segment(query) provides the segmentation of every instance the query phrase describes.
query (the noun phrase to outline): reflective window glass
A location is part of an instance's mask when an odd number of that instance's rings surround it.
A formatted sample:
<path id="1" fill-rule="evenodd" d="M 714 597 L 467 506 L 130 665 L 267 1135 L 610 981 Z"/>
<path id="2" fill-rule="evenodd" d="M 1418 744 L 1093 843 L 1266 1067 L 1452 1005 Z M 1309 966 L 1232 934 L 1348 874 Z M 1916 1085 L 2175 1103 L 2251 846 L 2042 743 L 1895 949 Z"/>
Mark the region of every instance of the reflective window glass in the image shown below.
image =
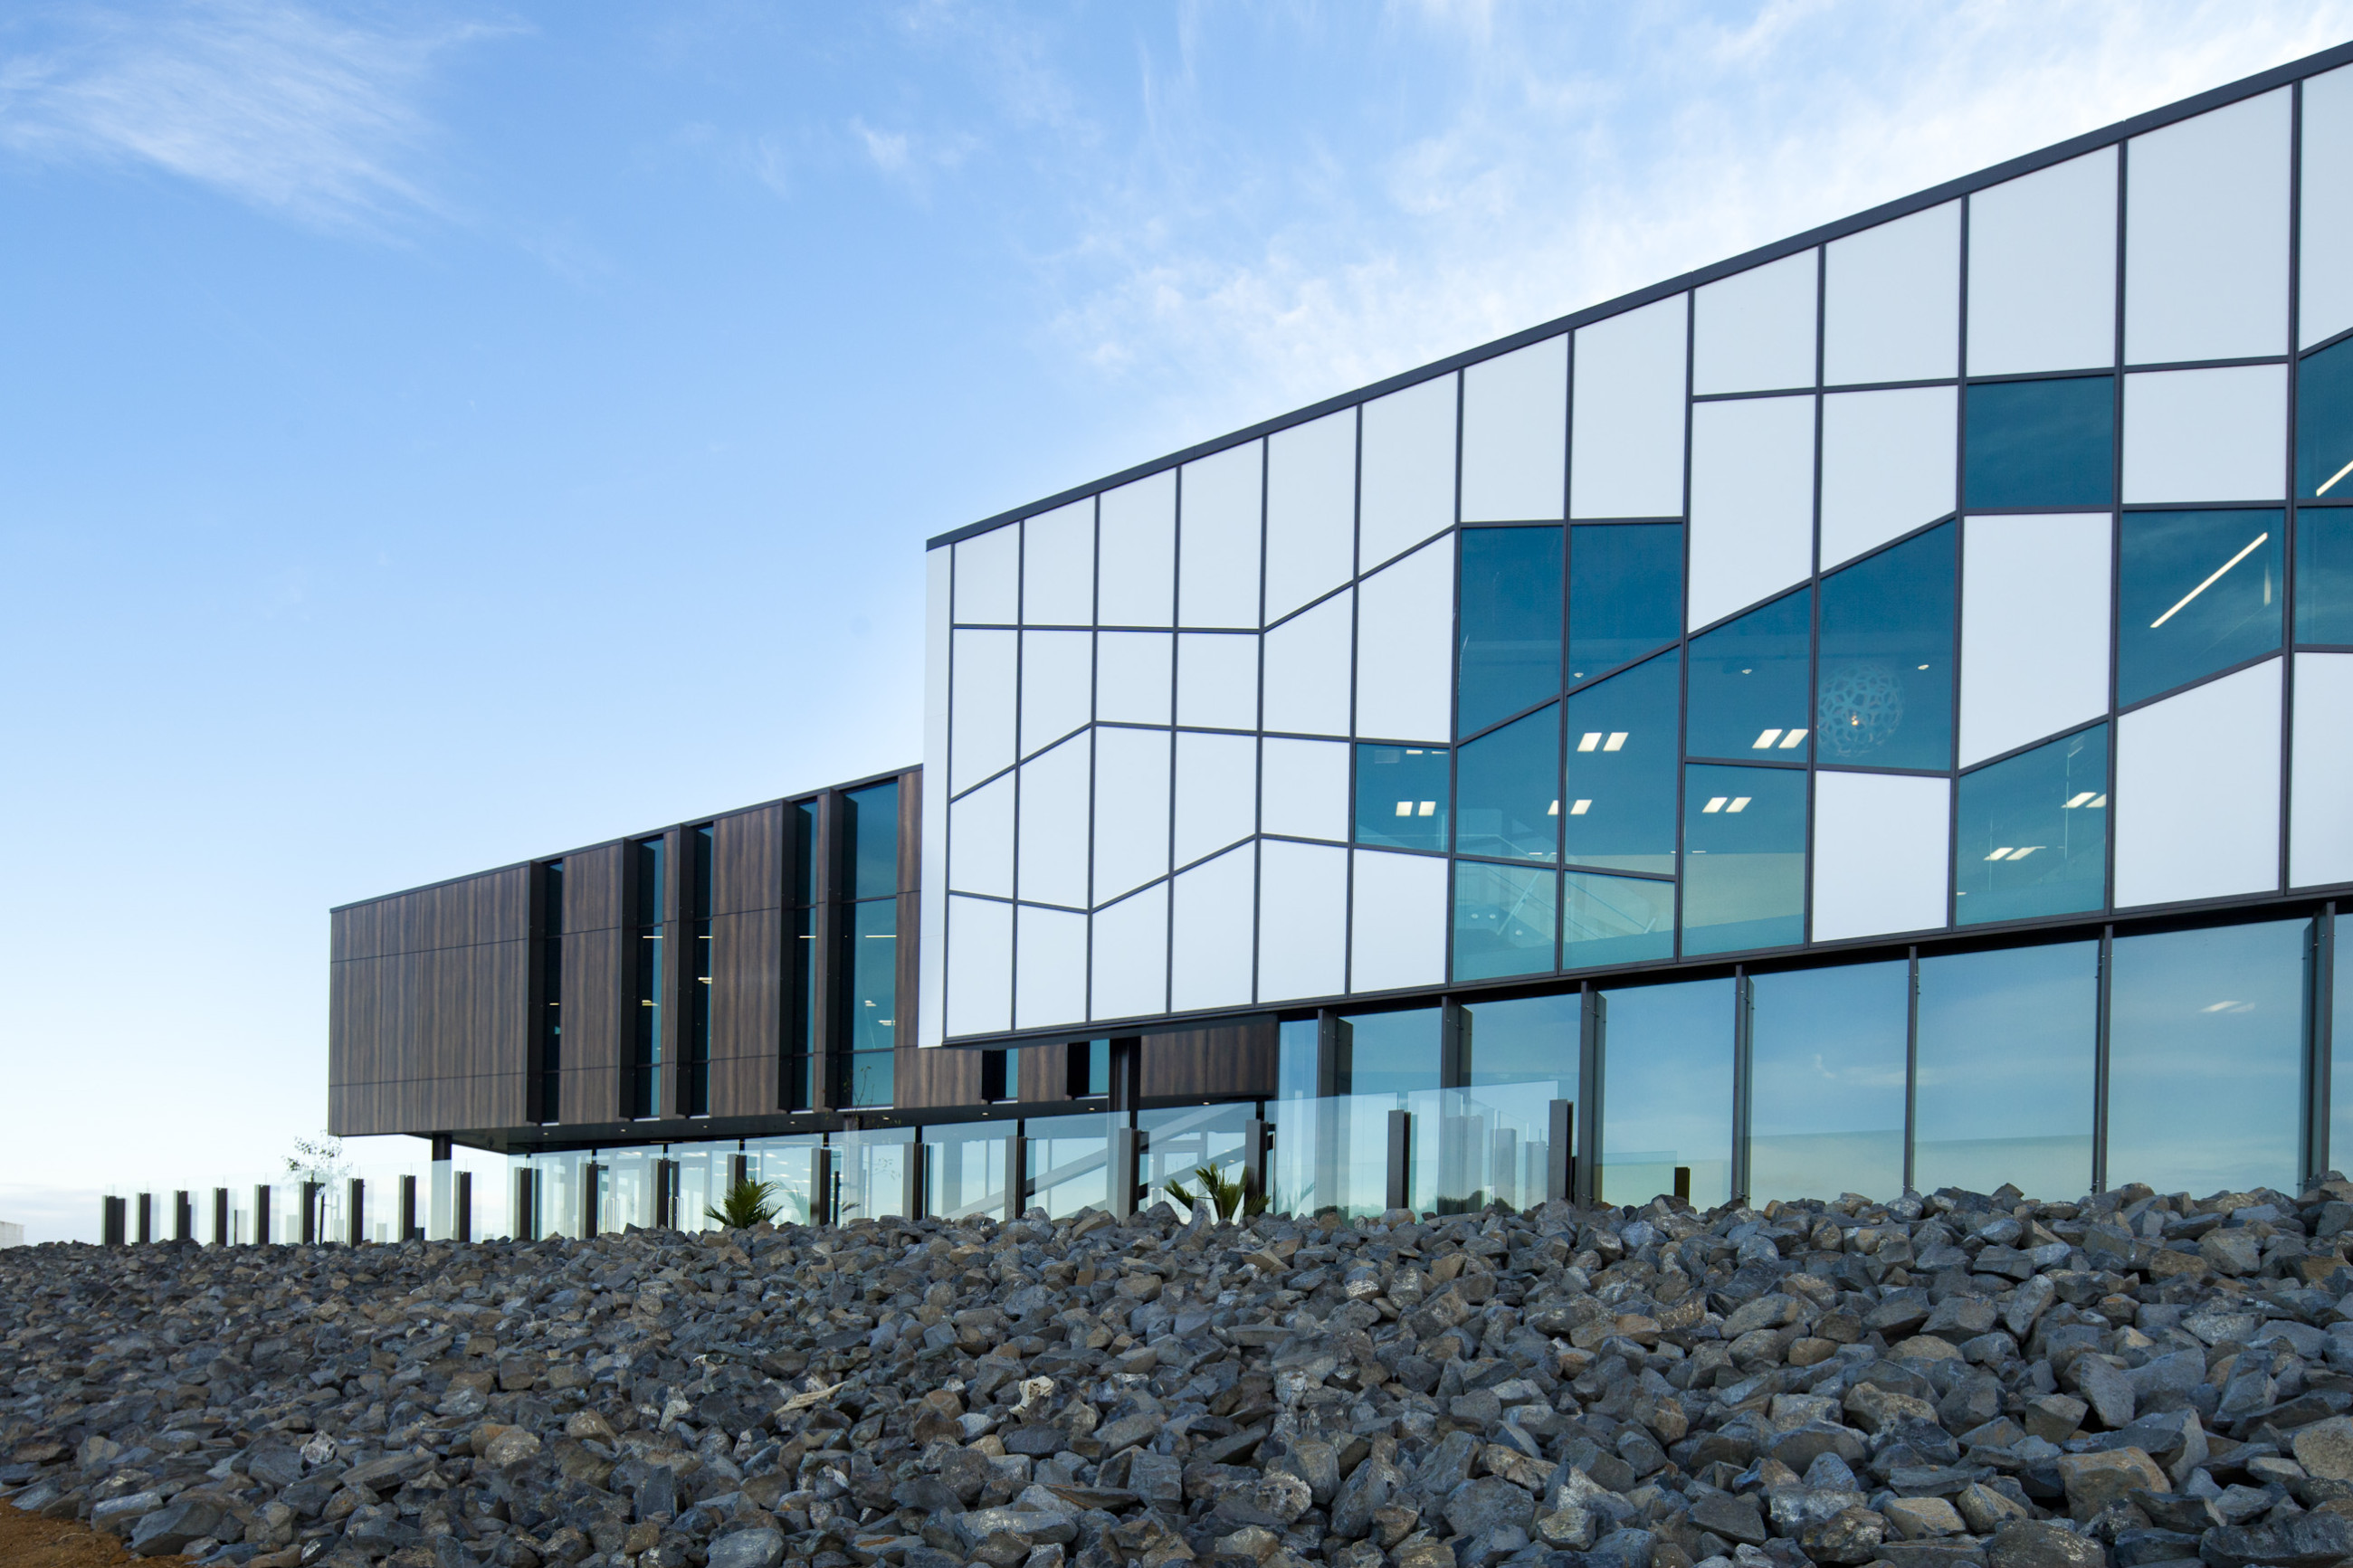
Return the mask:
<path id="1" fill-rule="evenodd" d="M 2303 498 L 2353 500 L 2353 340 L 2347 340 L 2300 361 L 2296 372 L 2296 494 Z"/>
<path id="2" fill-rule="evenodd" d="M 1601 1199 L 1609 1205 L 1640 1204 L 1672 1190 L 1675 1167 L 1691 1171 L 1691 1202 L 1704 1209 L 1729 1201 L 1733 1140 L 1734 986 L 1729 978 L 1603 991 L 1601 994 Z"/>
<path id="3" fill-rule="evenodd" d="M 2309 921 L 2296 921 L 2133 936 L 2115 941 L 2111 984 L 2106 1177 L 2110 1189 L 2141 1181 L 2162 1192 L 2242 1191 L 2260 1186 L 2295 1191 Z"/>
<path id="4" fill-rule="evenodd" d="M 1576 526 L 1570 531 L 1568 651 L 1570 685 L 1591 679 L 1680 637 L 1683 614 L 1683 526 L 1680 522 Z"/>
<path id="5" fill-rule="evenodd" d="M 1461 534 L 1460 634 L 1457 715 L 1458 733 L 1472 733 L 1551 695 L 1560 688 L 1562 531 L 1557 528 L 1465 529 Z"/>
<path id="6" fill-rule="evenodd" d="M 1821 760 L 1880 767 L 1943 770 L 1951 766 L 1956 595 L 1956 526 L 1948 523 L 1825 578 L 1822 588 L 1816 731 Z"/>
<path id="7" fill-rule="evenodd" d="M 925 1186 L 926 1207 L 933 1216 L 954 1219 L 978 1215 L 996 1216 L 1003 1213 L 1008 1166 L 1008 1139 L 1015 1131 L 1013 1124 L 981 1121 L 923 1127 L 923 1131 L 927 1162 Z"/>
<path id="8" fill-rule="evenodd" d="M 2275 510 L 2131 513 L 2123 518 L 2119 570 L 2117 685 L 2119 704 L 2133 703 L 2277 647 L 2281 634 L 2283 515 Z"/>
<path id="9" fill-rule="evenodd" d="M 1974 384 L 1965 391 L 1964 503 L 1968 508 L 2030 508 L 2103 505 L 2114 498 L 2114 377 L 2095 376 Z"/>
<path id="10" fill-rule="evenodd" d="M 2308 509 L 2299 513 L 2296 522 L 2295 573 L 2296 638 L 2297 642 L 2353 646 L 2353 510 Z"/>
<path id="11" fill-rule="evenodd" d="M 1439 1088 L 1439 1007 L 1350 1016 L 1337 1020 L 1344 1029 L 1344 1071 L 1336 1089 L 1339 1094 L 1367 1095 L 1401 1094 Z"/>
<path id="12" fill-rule="evenodd" d="M 1690 755 L 1735 758 L 1768 757 L 1784 761 L 1805 761 L 1810 723 L 1809 664 L 1810 595 L 1801 589 L 1691 641 L 1686 750 Z"/>
<path id="13" fill-rule="evenodd" d="M 841 1089 L 842 1103 L 851 1106 L 891 1106 L 894 1101 L 894 1054 L 888 1051 L 853 1053 L 841 1058 L 847 1068 Z"/>
<path id="14" fill-rule="evenodd" d="M 853 1051 L 887 1050 L 892 1046 L 897 971 L 896 899 L 881 899 L 851 905 L 850 918 L 841 922 L 848 940 L 849 976 L 845 1025 L 849 1048 Z"/>
<path id="15" fill-rule="evenodd" d="M 1356 841 L 1363 844 L 1441 851 L 1446 847 L 1450 808 L 1447 750 L 1361 743 L 1356 751 Z"/>
<path id="16" fill-rule="evenodd" d="M 869 899 L 901 891 L 898 876 L 898 784 L 894 781 L 850 793 L 846 796 L 850 814 L 849 831 L 853 850 L 852 899 Z"/>
<path id="17" fill-rule="evenodd" d="M 1525 1084 L 1541 1086 L 1546 1098 L 1574 1098 L 1578 1072 L 1579 997 L 1574 991 L 1562 994 L 1472 1004 L 1465 1007 L 1464 1041 L 1468 1084 L 1472 1087 Z"/>
<path id="18" fill-rule="evenodd" d="M 1802 941 L 1806 816 L 1806 774 L 1797 770 L 1694 765 L 1687 767 L 1684 784 L 1683 952 L 1690 954 L 1794 944 Z"/>
<path id="19" fill-rule="evenodd" d="M 1104 1206 L 1109 1197 L 1108 1147 L 1112 1119 L 1099 1113 L 1035 1119 L 1026 1124 L 1032 1130 L 1029 1149 L 1030 1179 L 1035 1188 L 1035 1203 L 1055 1218 L 1067 1217 L 1086 1208 Z"/>
<path id="20" fill-rule="evenodd" d="M 2108 731 L 2104 723 L 1962 776 L 1957 784 L 1955 881 L 1957 922 L 1966 925 L 2099 909 L 2105 897 L 2108 808 Z"/>
<path id="21" fill-rule="evenodd" d="M 1558 877 L 1553 870 L 1459 861 L 1454 866 L 1453 942 L 1453 978 L 1459 981 L 1550 972 L 1554 967 Z"/>
<path id="22" fill-rule="evenodd" d="M 1561 803 L 1565 858 L 1568 862 L 1612 869 L 1672 873 L 1675 849 L 1674 777 L 1677 762 L 1673 718 L 1678 700 L 1679 655 L 1672 651 L 1570 695 L 1564 705 L 1567 751 L 1566 785 Z"/>
<path id="23" fill-rule="evenodd" d="M 1908 963 L 1900 961 L 1757 976 L 1753 982 L 1750 1050 L 1750 1201 L 1800 1198 L 1833 1199 L 1849 1191 L 1873 1196 L 1902 1191 L 1910 976 Z"/>
<path id="24" fill-rule="evenodd" d="M 1319 1021 L 1312 1018 L 1282 1021 L 1278 1027 L 1278 1097 L 1284 1099 L 1314 1099 L 1318 1093 L 1318 1063 Z"/>
<path id="25" fill-rule="evenodd" d="M 1568 872 L 1563 890 L 1564 968 L 1582 968 L 1646 962 L 1672 957 L 1675 884 L 1665 880 L 1607 876 L 1587 872 Z"/>
<path id="26" fill-rule="evenodd" d="M 1920 962 L 1915 1103 L 1915 1186 L 1926 1193 L 1950 1186 L 1989 1194 L 2007 1181 L 2037 1198 L 2091 1190 L 2097 1012 L 2098 943 L 2082 942 L 1923 958 Z"/>
<path id="27" fill-rule="evenodd" d="M 1556 857 L 1559 821 L 1559 708 L 1556 704 L 1457 748 L 1456 850 L 1463 854 L 1502 858 L 1552 860 Z"/>

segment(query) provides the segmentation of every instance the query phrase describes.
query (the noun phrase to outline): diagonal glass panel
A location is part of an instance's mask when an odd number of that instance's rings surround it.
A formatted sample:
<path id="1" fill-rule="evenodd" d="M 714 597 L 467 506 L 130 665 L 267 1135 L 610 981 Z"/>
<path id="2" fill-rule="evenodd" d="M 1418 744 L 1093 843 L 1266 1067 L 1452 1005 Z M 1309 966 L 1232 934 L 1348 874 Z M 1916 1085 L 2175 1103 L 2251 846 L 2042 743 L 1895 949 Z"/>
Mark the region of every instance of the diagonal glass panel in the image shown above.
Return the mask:
<path id="1" fill-rule="evenodd" d="M 1565 703 L 1567 783 L 1560 797 L 1565 858 L 1568 862 L 1604 868 L 1671 874 L 1675 868 L 1675 722 L 1680 656 L 1672 651 L 1571 694 Z"/>
<path id="2" fill-rule="evenodd" d="M 1461 861 L 1454 864 L 1453 976 L 1457 981 L 1548 973 L 1553 969 L 1559 876 L 1553 870 Z"/>
<path id="3" fill-rule="evenodd" d="M 2345 341 L 2303 359 L 2296 368 L 2296 494 L 2301 498 L 2353 500 L 2353 341 Z"/>
<path id="4" fill-rule="evenodd" d="M 1562 535 L 1559 527 L 1465 529 L 1461 534 L 1457 715 L 1458 733 L 1472 733 L 1557 691 L 1560 686 Z"/>
<path id="5" fill-rule="evenodd" d="M 1957 783 L 1955 880 L 1957 922 L 1963 925 L 2097 910 L 2105 899 L 2108 792 L 2107 726 L 2100 724 L 1964 775 Z"/>
<path id="6" fill-rule="evenodd" d="M 1568 872 L 1563 888 L 1564 969 L 1639 963 L 1672 957 L 1675 884 L 1662 880 L 1607 876 L 1587 872 Z"/>
<path id="7" fill-rule="evenodd" d="M 1823 583 L 1817 704 L 1817 735 L 1822 762 L 1941 771 L 1952 765 L 1957 526 L 1947 523 L 1830 576 Z"/>
<path id="8" fill-rule="evenodd" d="M 1808 757 L 1812 707 L 1810 697 L 1810 594 L 1802 588 L 1691 641 L 1686 750 L 1693 756 L 1803 762 Z"/>
<path id="9" fill-rule="evenodd" d="M 1552 705 L 1457 748 L 1456 848 L 1459 853 L 1497 858 L 1553 860 L 1557 853 L 1560 796 L 1559 706 Z"/>
<path id="10" fill-rule="evenodd" d="M 2123 520 L 2118 578 L 2117 699 L 2120 705 L 2135 702 L 2276 648 L 2282 633 L 2284 515 L 2276 510 L 2127 513 Z"/>
<path id="11" fill-rule="evenodd" d="M 1678 523 L 1578 525 L 1572 528 L 1569 570 L 1569 682 L 1572 687 L 1680 638 L 1683 615 L 1683 526 Z"/>

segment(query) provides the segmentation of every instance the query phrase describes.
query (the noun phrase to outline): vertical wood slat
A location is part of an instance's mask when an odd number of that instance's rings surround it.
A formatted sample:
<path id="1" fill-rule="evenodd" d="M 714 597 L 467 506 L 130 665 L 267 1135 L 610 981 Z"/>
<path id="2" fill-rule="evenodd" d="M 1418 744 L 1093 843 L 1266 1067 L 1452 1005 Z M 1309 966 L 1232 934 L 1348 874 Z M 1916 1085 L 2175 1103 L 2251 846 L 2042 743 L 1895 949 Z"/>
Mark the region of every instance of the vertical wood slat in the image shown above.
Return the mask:
<path id="1" fill-rule="evenodd" d="M 713 917 L 778 908 L 785 902 L 783 830 L 786 807 L 778 803 L 713 819 L 712 886 L 711 907 Z"/>
<path id="2" fill-rule="evenodd" d="M 1271 1021 L 1195 1032 L 1141 1037 L 1141 1093 L 1147 1098 L 1211 1096 L 1265 1098 L 1277 1093 L 1278 1028 Z"/>
<path id="3" fill-rule="evenodd" d="M 781 963 L 783 910 L 769 909 L 713 915 L 710 1109 L 713 1116 L 758 1115 L 773 1110 L 778 1103 L 783 990 Z"/>

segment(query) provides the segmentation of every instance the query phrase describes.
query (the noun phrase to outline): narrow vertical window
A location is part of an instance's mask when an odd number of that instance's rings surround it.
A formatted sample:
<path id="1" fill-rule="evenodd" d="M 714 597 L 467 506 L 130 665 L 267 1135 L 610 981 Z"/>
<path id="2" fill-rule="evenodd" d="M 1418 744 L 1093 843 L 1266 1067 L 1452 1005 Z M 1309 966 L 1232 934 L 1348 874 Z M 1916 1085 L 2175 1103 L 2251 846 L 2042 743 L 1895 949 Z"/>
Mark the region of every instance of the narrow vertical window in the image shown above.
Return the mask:
<path id="1" fill-rule="evenodd" d="M 539 1121 L 548 1123 L 560 1120 L 563 1044 L 562 1013 L 563 994 L 564 862 L 557 859 L 540 868 L 543 916 L 540 952 L 541 1005 L 537 1022 L 539 1052 Z"/>
<path id="2" fill-rule="evenodd" d="M 628 1108 L 630 1117 L 642 1119 L 660 1116 L 660 1075 L 663 1030 L 665 844 L 659 837 L 636 841 L 631 847 L 635 885 L 634 935 L 637 1008 L 631 1044 Z"/>
<path id="3" fill-rule="evenodd" d="M 681 1063 L 681 1110 L 687 1116 L 709 1115 L 709 1068 L 711 1047 L 713 958 L 712 888 L 713 828 L 707 825 L 692 829 L 687 840 L 691 852 L 692 982 L 686 998 L 689 1015 Z"/>
<path id="4" fill-rule="evenodd" d="M 852 1107 L 890 1105 L 893 1097 L 893 1047 L 896 1009 L 899 788 L 894 781 L 845 795 L 842 847 L 847 864 L 849 903 L 839 923 L 841 955 L 840 1017 L 837 1034 L 838 1104 Z"/>
<path id="5" fill-rule="evenodd" d="M 814 1103 L 812 1060 L 818 1039 L 818 991 L 816 983 L 818 879 L 815 862 L 817 806 L 813 801 L 786 804 L 784 823 L 788 853 L 786 915 L 787 940 L 782 1090 L 783 1110 L 807 1110 Z"/>

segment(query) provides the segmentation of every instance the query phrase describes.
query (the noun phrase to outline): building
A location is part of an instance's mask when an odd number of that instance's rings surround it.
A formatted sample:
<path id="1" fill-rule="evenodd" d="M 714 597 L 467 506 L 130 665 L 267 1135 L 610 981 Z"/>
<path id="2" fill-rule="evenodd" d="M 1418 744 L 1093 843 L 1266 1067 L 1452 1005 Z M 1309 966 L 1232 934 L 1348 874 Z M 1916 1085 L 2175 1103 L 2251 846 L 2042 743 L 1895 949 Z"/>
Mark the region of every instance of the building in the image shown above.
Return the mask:
<path id="1" fill-rule="evenodd" d="M 541 1226 L 613 1223 L 749 1170 L 862 1210 L 1113 1204 L 1209 1160 L 1250 1164 L 1283 1207 L 1442 1208 L 1561 1190 L 1631 1202 L 1676 1186 L 1698 1202 L 2013 1183 L 2050 1194 L 2138 1180 L 2169 1190 L 2287 1185 L 2353 1148 L 2353 1072 L 2337 1090 L 2336 904 L 2353 881 L 2353 45 L 1694 272 L 934 540 L 927 554 L 929 693 L 923 768 L 335 911 L 334 1130 L 427 1134 L 510 1154 Z"/>

